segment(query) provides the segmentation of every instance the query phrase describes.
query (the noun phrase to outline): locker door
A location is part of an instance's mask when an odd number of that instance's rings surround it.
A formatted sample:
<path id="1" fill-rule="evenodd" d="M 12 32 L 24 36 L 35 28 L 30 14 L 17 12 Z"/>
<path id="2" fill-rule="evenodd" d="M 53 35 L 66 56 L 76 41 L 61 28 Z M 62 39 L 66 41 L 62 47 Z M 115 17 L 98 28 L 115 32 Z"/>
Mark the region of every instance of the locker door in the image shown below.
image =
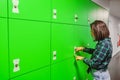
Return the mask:
<path id="1" fill-rule="evenodd" d="M 71 0 L 52 0 L 52 21 L 55 22 L 64 23 L 68 23 L 73 24 L 74 22 L 74 7 L 73 2 L 75 1 Z"/>
<path id="2" fill-rule="evenodd" d="M 12 79 L 10 80 L 50 80 L 50 67 L 46 67 L 44 68 L 43 68 L 39 70 L 33 71 L 25 74 Z"/>
<path id="3" fill-rule="evenodd" d="M 95 42 L 92 40 L 94 40 L 92 36 L 91 37 L 91 32 L 90 27 L 86 26 L 75 26 L 74 29 L 74 33 L 75 37 L 74 40 L 76 41 L 73 41 L 78 43 L 75 43 L 77 47 L 78 46 L 89 47 L 94 48 L 95 46 Z"/>
<path id="4" fill-rule="evenodd" d="M 76 38 L 75 36 L 76 42 L 78 39 L 78 42 L 77 45 L 78 43 L 77 47 L 80 46 L 94 48 L 95 46 L 95 41 L 94 43 L 90 33 L 90 27 L 86 26 L 75 26 L 75 28 L 76 34 L 75 32 Z M 93 80 L 91 74 L 88 74 L 87 72 L 88 66 L 84 63 L 82 62 L 84 61 L 76 61 L 76 68 L 77 76 L 78 80 L 85 80 L 90 79 L 88 80 Z M 90 58 L 91 55 L 88 54 L 84 52 L 80 51 L 75 53 L 77 54 L 75 55 L 84 56 L 82 57 Z"/>
<path id="5" fill-rule="evenodd" d="M 88 4 L 87 6 L 88 0 L 75 0 L 73 1 L 74 3 L 74 7 L 73 5 L 74 9 L 74 11 L 75 17 L 74 15 L 75 19 L 75 24 L 84 25 L 88 25 L 88 18 L 87 20 L 88 14 L 87 16 L 88 10 L 87 11 L 88 7 Z M 78 19 L 77 20 L 77 18 L 78 18 Z"/>
<path id="6" fill-rule="evenodd" d="M 72 25 L 62 24 L 58 24 L 54 23 L 52 25 L 52 33 L 51 38 L 52 36 L 51 41 L 51 52 L 52 50 L 51 54 L 52 56 L 51 57 L 52 63 L 55 63 L 68 58 L 72 56 L 73 56 L 74 50 L 74 42 L 75 44 L 74 40 L 74 36 L 75 36 L 73 32 L 74 28 L 73 30 L 74 26 Z"/>
<path id="7" fill-rule="evenodd" d="M 38 22 L 33 21 L 29 21 L 19 20 L 9 19 L 9 25 L 10 23 L 9 28 L 10 29 L 9 32 L 10 32 L 9 34 L 10 40 L 9 38 L 10 42 L 9 41 L 10 49 L 10 74 L 11 78 L 25 73 L 33 70 L 38 69 L 42 67 L 46 66 L 50 64 L 50 23 Z"/>
<path id="8" fill-rule="evenodd" d="M 90 72 L 88 75 L 87 71 L 88 67 L 85 63 L 82 62 L 84 61 L 77 61 L 75 62 L 76 66 L 75 69 L 76 67 L 77 80 L 93 80 L 93 78 Z"/>
<path id="9" fill-rule="evenodd" d="M 9 0 L 9 17 L 12 18 L 28 19 L 33 20 L 46 21 L 50 21 L 51 15 L 51 6 L 50 2 L 51 4 L 50 0 Z"/>
<path id="10" fill-rule="evenodd" d="M 0 64 L 1 62 L 0 69 L 0 80 L 8 80 L 9 76 L 8 67 L 9 69 L 8 64 L 8 38 L 7 25 L 7 19 L 1 18 L 0 18 Z"/>
<path id="11" fill-rule="evenodd" d="M 7 17 L 7 0 L 0 0 L 0 17 Z"/>
<path id="12" fill-rule="evenodd" d="M 51 65 L 51 80 L 77 80 L 77 77 L 75 67 L 74 61 L 75 61 L 74 57 L 72 57 L 66 60 L 64 60 L 56 64 Z"/>

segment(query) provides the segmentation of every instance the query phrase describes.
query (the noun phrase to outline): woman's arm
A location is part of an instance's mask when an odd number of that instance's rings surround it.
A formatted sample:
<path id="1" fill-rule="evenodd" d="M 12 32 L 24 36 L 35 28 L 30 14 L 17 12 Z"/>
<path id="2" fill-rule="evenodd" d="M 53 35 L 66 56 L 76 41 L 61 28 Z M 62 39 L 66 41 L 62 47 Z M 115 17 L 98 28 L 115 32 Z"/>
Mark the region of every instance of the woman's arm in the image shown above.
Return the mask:
<path id="1" fill-rule="evenodd" d="M 89 48 L 85 48 L 84 47 L 83 52 L 88 52 L 86 53 L 92 54 L 95 50 L 96 49 Z"/>

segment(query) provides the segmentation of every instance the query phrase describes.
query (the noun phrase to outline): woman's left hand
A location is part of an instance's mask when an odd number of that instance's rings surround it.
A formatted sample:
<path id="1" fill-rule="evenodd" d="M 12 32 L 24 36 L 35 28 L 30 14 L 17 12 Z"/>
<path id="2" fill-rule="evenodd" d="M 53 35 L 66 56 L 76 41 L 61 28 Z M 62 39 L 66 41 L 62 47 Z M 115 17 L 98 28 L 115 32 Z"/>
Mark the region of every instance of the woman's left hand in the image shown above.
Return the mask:
<path id="1" fill-rule="evenodd" d="M 76 60 L 83 60 L 85 58 L 81 56 L 76 56 Z"/>

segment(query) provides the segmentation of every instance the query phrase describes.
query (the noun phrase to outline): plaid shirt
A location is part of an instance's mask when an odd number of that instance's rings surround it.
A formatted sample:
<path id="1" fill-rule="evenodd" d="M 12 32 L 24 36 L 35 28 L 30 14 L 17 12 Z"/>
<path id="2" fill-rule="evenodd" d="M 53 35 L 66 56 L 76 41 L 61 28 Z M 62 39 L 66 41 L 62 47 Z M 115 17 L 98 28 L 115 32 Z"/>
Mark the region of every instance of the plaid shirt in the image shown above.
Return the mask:
<path id="1" fill-rule="evenodd" d="M 109 63 L 111 59 L 112 55 L 112 46 L 111 39 L 109 38 L 105 38 L 105 39 L 98 42 L 95 49 L 87 48 L 86 48 L 82 51 L 92 54 L 91 59 L 85 58 L 84 58 L 83 62 L 84 60 L 84 64 L 85 62 L 89 67 L 89 69 L 101 70 L 102 69 L 106 70 Z"/>

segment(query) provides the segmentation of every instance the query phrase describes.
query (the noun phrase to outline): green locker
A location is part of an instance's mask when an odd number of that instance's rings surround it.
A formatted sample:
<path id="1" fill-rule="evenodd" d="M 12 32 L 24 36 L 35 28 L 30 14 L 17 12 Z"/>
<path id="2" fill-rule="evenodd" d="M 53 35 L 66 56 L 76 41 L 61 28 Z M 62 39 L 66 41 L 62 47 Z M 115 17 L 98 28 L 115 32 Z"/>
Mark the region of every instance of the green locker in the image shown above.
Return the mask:
<path id="1" fill-rule="evenodd" d="M 33 71 L 28 73 L 15 78 L 9 80 L 50 80 L 50 67 L 46 67 L 44 68 L 43 68 L 39 70 Z"/>
<path id="2" fill-rule="evenodd" d="M 74 45 L 75 47 L 74 43 L 75 45 L 74 36 L 75 38 L 74 31 L 74 25 L 60 24 L 52 23 L 52 28 L 51 43 L 51 50 L 52 48 L 51 52 L 52 50 L 51 54 L 52 56 L 51 57 L 52 63 L 55 63 L 68 58 L 73 56 L 74 52 Z"/>
<path id="3" fill-rule="evenodd" d="M 75 20 L 75 24 L 84 25 L 88 25 L 88 9 L 87 11 L 88 5 L 87 6 L 88 0 L 74 0 L 73 3 L 75 5 L 71 6 L 74 7 L 74 11 L 75 17 L 74 15 L 75 19 L 73 20 Z"/>
<path id="4" fill-rule="evenodd" d="M 89 47 L 93 47 L 92 40 L 90 33 L 90 28 L 86 26 L 75 26 L 76 33 L 75 36 L 76 34 L 76 39 L 80 40 L 78 42 L 77 48 L 79 46 Z M 82 62 L 84 61 L 76 61 L 75 63 L 76 67 L 75 65 L 77 76 L 77 80 L 88 80 L 86 79 L 91 80 L 92 80 L 91 75 L 87 74 L 87 70 L 88 66 L 84 63 Z M 77 52 L 74 54 L 82 56 L 89 58 L 90 56 L 91 55 L 84 53 L 86 52 L 79 51 L 81 52 Z"/>
<path id="5" fill-rule="evenodd" d="M 50 23 L 40 22 L 31 21 L 17 20 L 13 19 L 9 19 L 9 38 L 10 54 L 10 76 L 11 78 L 25 73 L 30 71 L 33 70 L 49 65 L 50 65 Z"/>
<path id="6" fill-rule="evenodd" d="M 7 25 L 7 19 L 1 18 L 0 19 L 0 80 L 8 80 L 9 76 L 9 69 L 8 65 L 9 67 L 8 62 L 8 35 L 7 28 L 8 30 Z"/>
<path id="7" fill-rule="evenodd" d="M 12 18 L 26 19 L 33 20 L 46 21 L 50 21 L 52 12 L 51 11 L 51 4 L 50 0 L 33 0 L 35 1 L 31 0 L 9 0 L 9 17 Z"/>
<path id="8" fill-rule="evenodd" d="M 0 17 L 7 17 L 7 0 L 0 0 Z"/>
<path id="9" fill-rule="evenodd" d="M 72 0 L 52 0 L 52 21 L 55 22 L 64 23 L 68 23 L 73 24 L 74 22 L 74 14 L 75 16 L 73 4 L 74 1 Z"/>
<path id="10" fill-rule="evenodd" d="M 75 36 L 76 34 L 76 39 L 80 40 L 78 41 L 79 45 L 77 45 L 77 47 L 80 46 L 94 48 L 95 46 L 95 42 L 93 42 L 93 40 L 91 36 L 90 29 L 90 27 L 86 26 L 76 26 L 75 29 L 76 33 Z M 88 74 L 87 71 L 88 66 L 84 63 L 82 62 L 84 61 L 77 61 L 75 62 L 76 66 L 76 69 L 78 80 L 88 80 L 86 79 L 91 80 L 93 80 L 91 74 Z M 74 54 L 79 55 L 87 58 L 91 58 L 89 57 L 92 56 L 84 52 L 80 51 L 81 52 L 77 52 Z"/>
<path id="11" fill-rule="evenodd" d="M 76 61 L 75 64 L 76 72 L 77 76 L 77 80 L 93 80 L 93 78 L 90 72 L 88 75 L 87 71 L 88 67 L 85 63 L 82 62 L 84 61 Z"/>
<path id="12" fill-rule="evenodd" d="M 94 43 L 92 38 L 91 36 L 90 27 L 86 26 L 78 26 L 74 25 L 60 24 L 52 23 L 52 33 L 51 38 L 52 36 L 51 41 L 51 52 L 52 50 L 51 55 L 52 53 L 51 59 L 52 63 L 55 63 L 68 58 L 74 55 L 74 48 L 79 46 L 90 47 L 94 47 Z"/>
<path id="13" fill-rule="evenodd" d="M 87 16 L 87 12 L 86 8 L 89 6 L 85 5 L 87 2 L 87 0 L 52 0 L 52 9 L 53 13 L 52 16 L 53 14 L 52 21 L 55 22 L 64 23 L 75 24 L 84 25 L 88 25 Z"/>
<path id="14" fill-rule="evenodd" d="M 66 60 L 64 60 L 56 64 L 51 65 L 51 80 L 77 80 L 77 77 L 74 63 L 75 61 L 74 57 L 72 57 Z"/>

